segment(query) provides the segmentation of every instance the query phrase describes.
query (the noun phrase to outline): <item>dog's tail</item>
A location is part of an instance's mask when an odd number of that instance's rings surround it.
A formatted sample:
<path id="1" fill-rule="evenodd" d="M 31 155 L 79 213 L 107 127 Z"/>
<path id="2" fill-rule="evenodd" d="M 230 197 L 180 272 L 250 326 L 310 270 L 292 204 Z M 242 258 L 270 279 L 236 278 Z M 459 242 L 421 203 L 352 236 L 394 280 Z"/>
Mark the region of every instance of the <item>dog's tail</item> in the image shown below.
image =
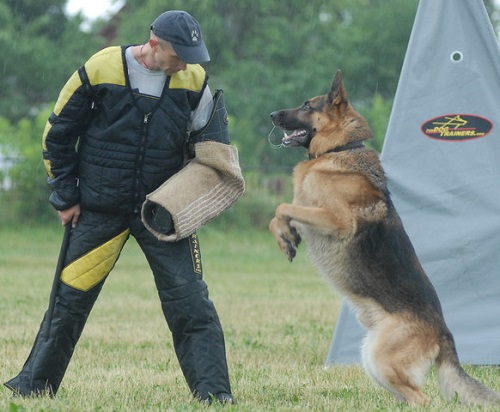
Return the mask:
<path id="1" fill-rule="evenodd" d="M 466 373 L 460 364 L 453 338 L 450 334 L 442 340 L 440 347 L 440 352 L 436 360 L 436 364 L 438 373 L 438 383 L 444 397 L 448 399 L 452 399 L 456 396 L 461 403 L 469 405 L 500 405 L 500 393 L 494 391 L 488 388 L 483 384 L 470 376 Z"/>

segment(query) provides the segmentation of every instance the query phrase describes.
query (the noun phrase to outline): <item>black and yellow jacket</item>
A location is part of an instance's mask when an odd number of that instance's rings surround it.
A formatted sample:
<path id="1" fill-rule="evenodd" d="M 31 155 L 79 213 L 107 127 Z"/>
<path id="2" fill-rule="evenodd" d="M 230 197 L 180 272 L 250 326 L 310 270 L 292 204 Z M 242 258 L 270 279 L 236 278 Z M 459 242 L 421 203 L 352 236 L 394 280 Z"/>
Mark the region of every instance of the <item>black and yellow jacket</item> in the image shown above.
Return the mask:
<path id="1" fill-rule="evenodd" d="M 130 88 L 125 52 L 126 46 L 116 46 L 102 50 L 90 58 L 81 69 L 73 74 L 61 91 L 53 112 L 48 119 L 43 137 L 43 156 L 51 190 L 49 201 L 58 210 L 64 210 L 78 203 L 85 209 L 103 212 L 131 212 L 140 207 L 146 195 L 154 190 L 181 168 L 190 114 L 198 105 L 207 81 L 205 70 L 200 65 L 188 65 L 186 70 L 167 78 L 161 98 L 143 95 Z"/>

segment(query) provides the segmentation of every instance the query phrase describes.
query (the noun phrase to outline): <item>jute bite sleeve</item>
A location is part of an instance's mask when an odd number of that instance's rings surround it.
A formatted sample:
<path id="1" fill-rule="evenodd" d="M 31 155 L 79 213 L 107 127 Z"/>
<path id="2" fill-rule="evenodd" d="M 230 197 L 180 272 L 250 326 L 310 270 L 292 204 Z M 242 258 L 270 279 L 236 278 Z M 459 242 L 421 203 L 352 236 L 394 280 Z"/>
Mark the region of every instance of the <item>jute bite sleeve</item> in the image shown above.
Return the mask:
<path id="1" fill-rule="evenodd" d="M 175 241 L 186 237 L 233 205 L 244 192 L 244 182 L 240 167 L 237 148 L 232 145 L 208 140 L 199 142 L 194 145 L 195 157 L 181 170 L 169 179 L 156 190 L 148 195 L 142 207 L 142 220 L 147 229 L 159 239 L 165 241 Z"/>

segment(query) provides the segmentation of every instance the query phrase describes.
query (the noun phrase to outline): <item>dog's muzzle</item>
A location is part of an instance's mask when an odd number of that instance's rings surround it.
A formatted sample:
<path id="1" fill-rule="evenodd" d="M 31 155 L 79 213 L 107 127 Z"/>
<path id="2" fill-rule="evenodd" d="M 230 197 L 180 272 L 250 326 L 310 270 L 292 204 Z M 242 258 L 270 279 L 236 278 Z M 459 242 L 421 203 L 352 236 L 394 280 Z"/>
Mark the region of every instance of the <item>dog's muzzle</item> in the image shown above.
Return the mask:
<path id="1" fill-rule="evenodd" d="M 308 148 L 312 135 L 310 131 L 303 127 L 289 127 L 285 124 L 286 120 L 286 110 L 278 110 L 280 111 L 275 111 L 270 114 L 273 124 L 277 127 L 283 130 L 282 145 L 290 147 L 298 147 L 300 146 Z"/>

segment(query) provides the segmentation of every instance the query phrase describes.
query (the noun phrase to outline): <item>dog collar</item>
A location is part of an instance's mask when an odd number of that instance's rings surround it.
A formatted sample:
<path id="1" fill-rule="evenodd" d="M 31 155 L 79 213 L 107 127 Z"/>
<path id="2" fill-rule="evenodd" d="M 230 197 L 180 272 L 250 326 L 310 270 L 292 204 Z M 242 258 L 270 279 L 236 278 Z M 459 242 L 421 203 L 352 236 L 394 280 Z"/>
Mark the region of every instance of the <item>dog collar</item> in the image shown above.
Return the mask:
<path id="1" fill-rule="evenodd" d="M 353 141 L 341 146 L 340 146 L 330 149 L 322 154 L 318 156 L 314 156 L 310 154 L 309 155 L 309 159 L 313 159 L 329 153 L 334 153 L 352 149 L 364 147 L 364 142 L 362 141 Z"/>

